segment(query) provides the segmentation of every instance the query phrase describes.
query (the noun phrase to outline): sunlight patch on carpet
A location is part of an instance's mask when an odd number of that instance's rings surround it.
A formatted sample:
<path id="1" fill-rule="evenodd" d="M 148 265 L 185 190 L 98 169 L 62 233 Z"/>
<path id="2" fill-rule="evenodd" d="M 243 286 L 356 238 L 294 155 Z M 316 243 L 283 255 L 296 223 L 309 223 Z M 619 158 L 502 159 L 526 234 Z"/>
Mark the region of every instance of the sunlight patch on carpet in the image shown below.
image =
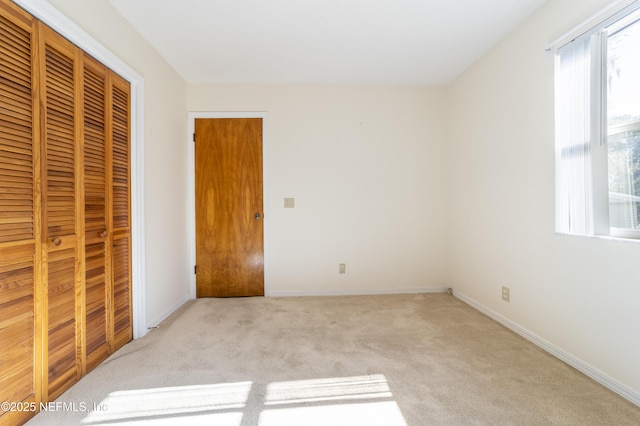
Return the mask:
<path id="1" fill-rule="evenodd" d="M 406 426 L 406 422 L 397 403 L 392 399 L 393 395 L 388 385 L 386 377 L 380 373 L 366 376 L 275 382 L 268 385 L 264 404 L 267 408 L 260 413 L 259 426 L 306 425 L 330 425 L 335 426 L 360 424 L 370 426 Z"/>
<path id="2" fill-rule="evenodd" d="M 378 374 L 366 376 L 358 376 L 342 378 L 334 378 L 277 382 L 268 385 L 265 405 L 276 405 L 343 400 L 390 398 L 392 395 L 384 375 Z"/>
<path id="3" fill-rule="evenodd" d="M 112 392 L 97 405 L 99 409 L 92 411 L 84 418 L 82 423 L 86 425 L 113 424 L 124 424 L 120 422 L 140 422 L 146 419 L 157 424 L 160 420 L 177 421 L 187 421 L 191 423 L 203 419 L 223 425 L 239 425 L 242 417 L 242 410 L 245 406 L 251 390 L 252 382 L 238 382 L 238 383 L 182 386 L 132 390 Z"/>
<path id="4" fill-rule="evenodd" d="M 384 402 L 360 403 L 353 402 L 344 404 L 338 403 L 327 405 L 264 410 L 260 415 L 259 426 L 303 425 L 308 426 L 324 426 L 328 425 L 335 426 L 351 426 L 355 425 L 380 426 L 407 426 L 406 421 L 402 415 L 399 407 L 395 401 L 386 401 Z"/>
<path id="5" fill-rule="evenodd" d="M 179 424 L 229 426 L 240 426 L 246 417 L 255 420 L 262 426 L 305 425 L 352 425 L 357 424 L 393 426 L 406 426 L 406 422 L 383 374 L 362 376 L 271 382 L 262 391 L 252 381 L 222 384 L 194 385 L 118 391 L 111 393 L 104 399 L 83 419 L 82 424 L 90 426 L 139 424 L 168 425 Z M 253 391 L 253 405 L 246 405 Z"/>

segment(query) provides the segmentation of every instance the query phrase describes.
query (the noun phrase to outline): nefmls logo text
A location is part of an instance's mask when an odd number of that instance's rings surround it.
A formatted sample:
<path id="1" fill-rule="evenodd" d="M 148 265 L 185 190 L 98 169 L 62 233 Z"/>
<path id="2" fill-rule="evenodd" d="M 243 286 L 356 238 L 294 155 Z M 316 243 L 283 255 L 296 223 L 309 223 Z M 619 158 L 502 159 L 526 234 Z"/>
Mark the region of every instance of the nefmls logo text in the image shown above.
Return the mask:
<path id="1" fill-rule="evenodd" d="M 43 411 L 60 412 L 58 411 L 71 412 L 86 412 L 90 410 L 95 411 L 105 411 L 107 408 L 105 404 L 94 404 L 90 407 L 86 402 L 70 402 L 55 401 L 51 402 L 40 402 L 40 410 Z"/>
<path id="2" fill-rule="evenodd" d="M 40 404 L 40 411 L 55 411 L 78 412 L 87 412 L 87 404 L 84 402 L 75 403 L 77 402 L 68 402 L 55 401 L 46 403 L 42 402 Z"/>

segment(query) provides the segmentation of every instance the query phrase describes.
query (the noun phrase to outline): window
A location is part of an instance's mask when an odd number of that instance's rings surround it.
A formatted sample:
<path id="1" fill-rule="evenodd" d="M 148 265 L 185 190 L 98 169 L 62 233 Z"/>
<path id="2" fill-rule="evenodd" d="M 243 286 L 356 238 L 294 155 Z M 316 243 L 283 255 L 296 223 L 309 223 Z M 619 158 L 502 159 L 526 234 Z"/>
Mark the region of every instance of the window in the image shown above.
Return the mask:
<path id="1" fill-rule="evenodd" d="M 609 235 L 617 237 L 640 239 L 640 53 L 640 2 L 635 2 L 631 7 L 622 11 L 556 50 L 556 231 L 563 233 L 586 235 Z"/>

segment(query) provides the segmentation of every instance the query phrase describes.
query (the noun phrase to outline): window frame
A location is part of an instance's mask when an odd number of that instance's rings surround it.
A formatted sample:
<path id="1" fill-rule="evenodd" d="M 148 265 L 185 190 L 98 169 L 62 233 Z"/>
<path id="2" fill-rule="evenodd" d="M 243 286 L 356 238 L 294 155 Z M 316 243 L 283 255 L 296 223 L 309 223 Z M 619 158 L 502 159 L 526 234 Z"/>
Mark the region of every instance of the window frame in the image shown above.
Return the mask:
<path id="1" fill-rule="evenodd" d="M 556 232 L 564 234 L 620 238 L 632 240 L 640 240 L 640 229 L 615 228 L 610 226 L 609 210 L 608 137 L 626 131 L 640 131 L 640 120 L 618 127 L 612 132 L 607 123 L 607 47 L 608 37 L 640 21 L 640 1 L 634 1 L 632 4 L 605 17 L 599 14 L 595 25 L 589 25 L 588 29 L 571 38 L 563 37 L 563 44 L 553 43 L 547 49 L 556 52 L 556 63 L 555 67 L 556 81 L 556 211 Z M 589 187 L 588 206 L 584 206 L 584 219 L 587 223 L 586 229 L 576 231 L 570 226 L 562 225 L 562 215 L 568 213 L 560 207 L 563 201 L 558 179 L 562 179 L 563 163 L 568 160 L 560 152 L 562 146 L 559 141 L 560 117 L 558 98 L 558 78 L 561 67 L 561 55 L 565 48 L 575 42 L 590 43 L 590 74 L 588 87 L 589 111 L 587 119 L 590 124 L 588 143 L 588 158 L 590 169 L 582 184 Z"/>

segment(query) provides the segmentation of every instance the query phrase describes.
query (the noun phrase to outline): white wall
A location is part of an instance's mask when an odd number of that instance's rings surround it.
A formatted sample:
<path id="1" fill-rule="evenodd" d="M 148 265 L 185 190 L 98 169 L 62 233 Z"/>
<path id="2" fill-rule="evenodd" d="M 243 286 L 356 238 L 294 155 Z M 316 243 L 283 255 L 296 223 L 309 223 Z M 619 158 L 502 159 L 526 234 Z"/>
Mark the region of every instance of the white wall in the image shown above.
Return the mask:
<path id="1" fill-rule="evenodd" d="M 145 93 L 144 108 L 144 192 L 146 264 L 146 309 L 148 325 L 154 325 L 171 312 L 188 298 L 188 280 L 190 269 L 188 265 L 187 212 L 187 155 L 184 145 L 184 136 L 187 130 L 186 113 L 186 83 L 132 27 L 112 8 L 107 0 L 51 0 L 50 3 L 144 77 Z"/>
<path id="2" fill-rule="evenodd" d="M 451 287 L 458 292 L 513 322 L 609 377 L 640 402 L 640 328 L 640 281 L 638 272 L 640 244 L 608 240 L 554 235 L 554 135 L 553 54 L 543 51 L 547 44 L 603 7 L 608 0 L 551 0 L 520 28 L 504 40 L 452 84 L 447 90 L 449 161 Z M 503 285 L 511 288 L 511 303 L 501 301 L 501 289 Z"/>
<path id="3" fill-rule="evenodd" d="M 520 28 L 491 50 L 447 89 L 414 87 L 255 85 L 193 85 L 188 87 L 175 73 L 104 0 L 50 0 L 57 7 L 145 77 L 145 188 L 148 321 L 153 324 L 174 308 L 188 294 L 187 187 L 186 111 L 267 111 L 269 119 L 267 159 L 270 210 L 266 212 L 270 236 L 270 294 L 293 294 L 419 291 L 451 286 L 458 292 L 605 374 L 640 401 L 640 340 L 638 336 L 640 288 L 637 265 L 640 258 L 640 244 L 554 235 L 554 175 L 553 56 L 543 51 L 546 44 L 605 5 L 608 0 L 551 0 Z M 501 285 L 511 287 L 511 303 L 501 301 Z M 296 209 L 283 209 L 283 197 L 296 197 Z M 347 263 L 347 275 L 336 274 L 339 262 Z"/>
<path id="4" fill-rule="evenodd" d="M 271 239 L 268 249 L 270 256 L 270 286 L 268 290 L 270 295 L 423 291 L 446 288 L 446 256 L 444 228 L 444 138 L 443 89 L 418 87 L 369 86 L 257 85 L 189 85 L 188 110 L 193 111 L 268 111 L 268 145 L 266 153 L 268 172 L 270 210 L 265 213 Z M 283 209 L 283 197 L 295 197 L 296 209 Z M 338 275 L 338 263 L 346 263 L 346 275 Z"/>

